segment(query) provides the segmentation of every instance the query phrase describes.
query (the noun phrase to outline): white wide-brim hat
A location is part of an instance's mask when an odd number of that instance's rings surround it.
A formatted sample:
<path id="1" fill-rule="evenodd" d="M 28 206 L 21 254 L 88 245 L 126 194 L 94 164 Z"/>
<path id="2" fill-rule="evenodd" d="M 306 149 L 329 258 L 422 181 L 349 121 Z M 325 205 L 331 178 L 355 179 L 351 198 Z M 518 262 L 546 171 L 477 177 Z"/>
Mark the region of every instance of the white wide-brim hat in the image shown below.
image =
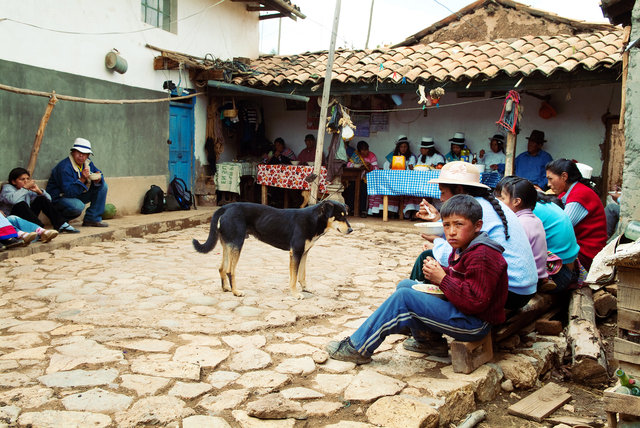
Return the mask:
<path id="1" fill-rule="evenodd" d="M 396 142 L 396 145 L 400 144 L 405 143 L 409 144 L 409 141 L 407 136 L 403 135 L 399 135 Z"/>
<path id="2" fill-rule="evenodd" d="M 435 146 L 434 140 L 433 137 L 423 137 L 421 141 L 420 149 L 421 148 L 430 148 Z"/>
<path id="3" fill-rule="evenodd" d="M 485 185 L 480 182 L 480 174 L 477 166 L 467 162 L 457 161 L 453 161 L 445 164 L 441 170 L 438 178 L 429 180 L 429 183 L 463 185 L 490 189 L 490 187 Z"/>
<path id="4" fill-rule="evenodd" d="M 78 151 L 82 153 L 89 154 L 93 155 L 91 144 L 87 139 L 81 138 L 76 138 L 74 142 L 74 144 L 70 150 L 74 150 Z"/>
<path id="5" fill-rule="evenodd" d="M 465 134 L 461 132 L 456 132 L 453 137 L 454 138 L 448 139 L 454 144 L 463 145 L 465 142 Z"/>

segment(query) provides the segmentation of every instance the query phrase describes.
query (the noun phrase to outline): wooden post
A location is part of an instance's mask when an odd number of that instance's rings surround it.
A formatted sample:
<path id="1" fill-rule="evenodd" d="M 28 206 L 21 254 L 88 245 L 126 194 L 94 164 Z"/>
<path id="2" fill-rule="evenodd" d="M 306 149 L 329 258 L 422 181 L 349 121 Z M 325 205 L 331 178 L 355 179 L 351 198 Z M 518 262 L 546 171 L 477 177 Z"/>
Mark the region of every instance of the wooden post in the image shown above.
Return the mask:
<path id="1" fill-rule="evenodd" d="M 28 172 L 32 176 L 35 169 L 36 164 L 38 155 L 40 149 L 43 136 L 45 129 L 55 104 L 58 100 L 55 95 L 55 91 L 53 91 L 46 108 L 37 131 L 27 168 Z"/>
<path id="2" fill-rule="evenodd" d="M 322 163 L 322 159 L 324 139 L 326 132 L 326 124 L 329 98 L 330 92 L 332 69 L 334 61 L 335 49 L 340 12 L 341 0 L 336 0 L 332 33 L 327 66 L 324 80 L 319 123 L 318 128 L 318 134 L 316 148 L 314 168 L 313 173 L 316 177 L 311 184 L 309 203 L 312 205 L 317 202 L 317 195 L 319 186 L 320 174 Z"/>
<path id="3" fill-rule="evenodd" d="M 515 133 L 508 132 L 507 136 L 507 140 L 505 158 L 506 158 L 505 163 L 505 177 L 510 176 L 514 174 L 514 164 L 516 144 L 516 137 Z"/>

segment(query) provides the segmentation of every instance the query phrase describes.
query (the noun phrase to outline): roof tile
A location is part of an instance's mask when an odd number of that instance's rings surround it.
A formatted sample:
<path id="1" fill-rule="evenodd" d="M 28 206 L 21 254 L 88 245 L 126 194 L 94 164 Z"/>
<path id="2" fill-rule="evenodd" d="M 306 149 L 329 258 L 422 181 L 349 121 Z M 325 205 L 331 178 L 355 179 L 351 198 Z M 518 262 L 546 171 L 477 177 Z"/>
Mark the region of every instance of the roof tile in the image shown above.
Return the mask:
<path id="1" fill-rule="evenodd" d="M 558 71 L 571 72 L 581 68 L 592 70 L 602 67 L 608 68 L 620 62 L 623 40 L 622 30 L 616 29 L 576 35 L 544 36 L 527 36 L 516 39 L 497 40 L 492 42 L 437 42 L 393 49 L 345 50 L 336 51 L 332 79 L 342 82 L 369 82 L 378 79 L 385 82 L 398 82 L 403 75 L 410 82 L 421 80 L 431 80 L 442 81 L 449 80 L 494 78 L 501 73 L 511 76 L 519 75 L 530 75 L 537 72 L 548 75 Z M 233 83 L 251 86 L 269 86 L 280 85 L 284 82 L 293 82 L 297 84 L 316 83 L 325 73 L 328 57 L 327 51 L 287 56 L 263 56 L 252 62 L 251 67 L 257 74 L 234 78 Z"/>

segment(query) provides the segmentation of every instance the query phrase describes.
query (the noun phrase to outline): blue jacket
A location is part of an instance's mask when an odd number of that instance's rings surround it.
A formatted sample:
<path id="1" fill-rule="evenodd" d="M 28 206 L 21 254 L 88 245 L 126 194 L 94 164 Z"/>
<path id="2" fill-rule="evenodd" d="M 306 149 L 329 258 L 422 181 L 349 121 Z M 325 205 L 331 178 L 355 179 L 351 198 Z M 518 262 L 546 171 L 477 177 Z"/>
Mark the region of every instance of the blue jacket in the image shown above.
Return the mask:
<path id="1" fill-rule="evenodd" d="M 490 238 L 504 248 L 503 256 L 507 263 L 508 285 L 508 290 L 518 295 L 528 295 L 536 293 L 538 277 L 536 265 L 528 238 L 516 215 L 507 206 L 499 202 L 507 220 L 508 230 L 510 236 L 509 240 L 505 239 L 503 223 L 491 204 L 485 198 L 475 197 L 482 207 L 483 213 L 483 225 L 481 231 L 486 232 Z M 448 258 L 453 248 L 443 238 L 437 238 L 434 242 L 433 254 L 435 259 L 443 266 L 448 266 Z"/>
<path id="2" fill-rule="evenodd" d="M 89 187 L 80 180 L 81 173 L 74 169 L 71 159 L 69 157 L 59 162 L 52 170 L 51 175 L 46 186 L 46 190 L 51 196 L 53 203 L 63 197 L 70 198 L 76 198 L 83 193 L 88 191 Z M 91 173 L 98 172 L 102 172 L 90 161 L 90 169 Z M 92 186 L 101 187 L 104 182 L 104 175 L 99 183 L 92 182 Z"/>
<path id="3" fill-rule="evenodd" d="M 562 208 L 553 203 L 543 203 L 537 202 L 533 213 L 542 221 L 545 231 L 548 250 L 552 252 L 562 260 L 563 264 L 569 264 L 575 260 L 579 252 L 580 248 L 577 242 L 573 226 L 569 218 Z"/>
<path id="4" fill-rule="evenodd" d="M 544 189 L 547 184 L 545 165 L 553 160 L 550 154 L 543 150 L 541 150 L 536 156 L 532 156 L 526 151 L 517 156 L 515 160 L 515 175 L 528 179 L 533 183 Z"/>

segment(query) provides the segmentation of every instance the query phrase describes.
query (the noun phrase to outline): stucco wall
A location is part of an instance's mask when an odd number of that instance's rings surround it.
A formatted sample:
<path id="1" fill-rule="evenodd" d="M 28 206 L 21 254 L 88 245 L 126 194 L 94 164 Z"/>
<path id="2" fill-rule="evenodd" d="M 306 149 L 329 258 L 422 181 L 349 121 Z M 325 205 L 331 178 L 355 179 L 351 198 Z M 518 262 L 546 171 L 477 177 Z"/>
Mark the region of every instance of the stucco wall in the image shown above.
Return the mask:
<path id="1" fill-rule="evenodd" d="M 564 157 L 576 159 L 594 167 L 594 176 L 600 175 L 602 167 L 599 144 L 605 139 L 605 129 L 601 117 L 608 109 L 614 114 L 619 111 L 620 97 L 620 86 L 615 84 L 594 87 L 567 89 L 552 91 L 535 91 L 539 94 L 551 94 L 551 103 L 557 111 L 557 117 L 546 120 L 538 116 L 541 100 L 522 94 L 524 116 L 516 150 L 517 155 L 526 150 L 527 137 L 533 129 L 543 130 L 548 141 L 543 148 L 555 158 Z M 501 113 L 503 99 L 457 98 L 455 94 L 446 94 L 441 100 L 441 108 L 429 110 L 428 116 L 424 117 L 422 111 L 398 112 L 390 113 L 389 131 L 372 134 L 367 138 L 354 137 L 353 146 L 360 138 L 368 142 L 372 151 L 381 159 L 392 150 L 398 134 L 408 135 L 413 153 L 417 153 L 421 136 L 434 136 L 437 148 L 444 154 L 449 151 L 450 144 L 448 140 L 457 131 L 464 132 L 471 150 L 477 152 L 482 149 L 489 150 L 489 137 L 499 130 L 495 124 Z M 297 154 L 304 148 L 303 136 L 308 133 L 318 133 L 306 129 L 306 111 L 285 111 L 283 100 L 264 98 L 267 137 L 272 140 L 280 135 Z M 415 94 L 406 94 L 401 108 L 417 106 Z M 233 156 L 233 147 L 228 150 L 227 156 Z M 454 105 L 471 101 L 467 104 Z"/>
<path id="2" fill-rule="evenodd" d="M 638 185 L 640 181 L 640 138 L 640 122 L 636 121 L 640 112 L 640 50 L 636 47 L 629 50 L 629 60 L 626 91 L 625 132 L 626 147 L 623 177 L 620 230 L 624 230 L 629 220 L 640 220 L 640 189 Z M 640 2 L 636 2 L 632 12 L 631 32 L 630 41 L 640 38 Z"/>

